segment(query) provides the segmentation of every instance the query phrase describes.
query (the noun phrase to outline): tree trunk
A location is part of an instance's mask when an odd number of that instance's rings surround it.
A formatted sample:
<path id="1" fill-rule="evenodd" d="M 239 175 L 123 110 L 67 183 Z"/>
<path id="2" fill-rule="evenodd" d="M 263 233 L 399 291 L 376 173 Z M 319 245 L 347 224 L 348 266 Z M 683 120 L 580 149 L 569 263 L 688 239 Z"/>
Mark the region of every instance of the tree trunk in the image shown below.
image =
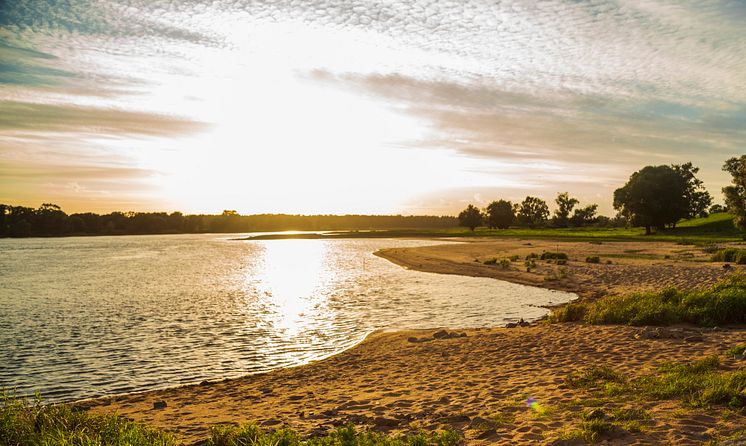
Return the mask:
<path id="1" fill-rule="evenodd" d="M 651 235 L 651 226 L 647 225 L 649 226 L 645 226 L 645 235 Z"/>

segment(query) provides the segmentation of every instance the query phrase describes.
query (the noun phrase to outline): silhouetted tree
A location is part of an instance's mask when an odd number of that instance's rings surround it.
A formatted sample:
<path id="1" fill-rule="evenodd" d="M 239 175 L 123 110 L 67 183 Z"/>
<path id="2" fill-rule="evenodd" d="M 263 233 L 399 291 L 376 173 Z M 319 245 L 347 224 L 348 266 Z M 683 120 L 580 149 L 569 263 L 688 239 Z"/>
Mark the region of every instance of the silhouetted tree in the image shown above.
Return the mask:
<path id="1" fill-rule="evenodd" d="M 668 225 L 673 224 L 688 215 L 689 205 L 686 196 L 688 185 L 684 177 L 670 166 L 662 165 L 660 166 L 647 166 L 631 175 L 629 180 L 625 185 L 614 192 L 614 208 L 620 210 L 624 216 L 628 218 L 633 226 L 644 226 L 647 235 L 651 234 L 652 227 L 662 230 Z"/>
<path id="2" fill-rule="evenodd" d="M 549 216 L 549 209 L 545 201 L 536 197 L 528 196 L 518 206 L 516 212 L 518 223 L 532 228 L 544 224 Z"/>
<path id="3" fill-rule="evenodd" d="M 593 224 L 597 221 L 596 214 L 598 206 L 597 204 L 591 204 L 579 209 L 575 209 L 573 215 L 570 219 L 570 224 L 576 227 L 587 226 Z"/>
<path id="4" fill-rule="evenodd" d="M 478 208 L 470 204 L 469 204 L 466 209 L 461 212 L 458 216 L 459 224 L 461 226 L 467 227 L 473 232 L 477 227 L 481 225 L 482 221 L 482 214 Z"/>
<path id="5" fill-rule="evenodd" d="M 707 209 L 712 203 L 712 198 L 709 193 L 705 189 L 702 181 L 695 177 L 700 168 L 693 166 L 691 162 L 680 165 L 673 165 L 671 166 L 684 180 L 686 184 L 684 195 L 687 205 L 685 218 L 705 217 L 707 214 Z"/>
<path id="6" fill-rule="evenodd" d="M 728 211 L 727 208 L 719 204 L 714 204 L 709 208 L 708 213 L 710 214 L 723 213 Z"/>
<path id="7" fill-rule="evenodd" d="M 515 214 L 513 205 L 510 201 L 502 200 L 494 201 L 489 204 L 486 209 L 486 220 L 487 226 L 491 229 L 495 228 L 506 229 L 515 221 Z"/>
<path id="8" fill-rule="evenodd" d="M 566 227 L 568 226 L 570 214 L 575 206 L 580 202 L 576 199 L 569 196 L 568 191 L 563 193 L 559 193 L 555 201 L 558 207 L 555 211 L 553 221 L 554 226 L 559 227 Z"/>
<path id="9" fill-rule="evenodd" d="M 739 157 L 734 157 L 727 160 L 723 166 L 723 170 L 731 174 L 733 184 L 722 189 L 729 211 L 733 213 L 735 217 L 735 225 L 743 231 L 746 231 L 746 154 Z"/>

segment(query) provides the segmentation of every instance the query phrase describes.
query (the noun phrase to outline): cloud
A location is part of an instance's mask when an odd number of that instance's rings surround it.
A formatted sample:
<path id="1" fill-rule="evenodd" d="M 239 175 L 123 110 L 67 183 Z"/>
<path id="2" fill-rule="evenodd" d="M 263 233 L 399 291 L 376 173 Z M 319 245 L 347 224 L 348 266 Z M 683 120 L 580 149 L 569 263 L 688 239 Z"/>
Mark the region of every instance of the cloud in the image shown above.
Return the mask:
<path id="1" fill-rule="evenodd" d="M 40 104 L 5 101 L 0 101 L 0 135 L 9 131 L 58 132 L 86 133 L 117 136 L 133 135 L 162 136 L 187 134 L 204 130 L 206 124 L 178 117 L 112 109 L 50 104 Z"/>

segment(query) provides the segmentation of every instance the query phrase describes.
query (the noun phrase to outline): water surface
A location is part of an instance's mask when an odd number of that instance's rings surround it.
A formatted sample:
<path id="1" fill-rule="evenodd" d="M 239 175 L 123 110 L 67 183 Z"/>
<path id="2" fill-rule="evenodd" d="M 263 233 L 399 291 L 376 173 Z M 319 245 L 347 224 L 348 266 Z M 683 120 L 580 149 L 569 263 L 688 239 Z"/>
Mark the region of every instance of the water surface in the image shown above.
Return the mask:
<path id="1" fill-rule="evenodd" d="M 547 313 L 540 305 L 568 301 L 576 295 L 502 282 L 492 279 L 433 274 L 407 270 L 371 254 L 386 247 L 421 246 L 435 242 L 394 239 L 358 239 L 235 241 L 224 235 L 171 235 L 38 239 L 2 239 L 0 247 L 0 387 L 15 388 L 23 395 L 38 391 L 49 400 L 68 400 L 167 387 L 210 379 L 230 377 L 304 363 L 347 349 L 375 329 L 494 326 L 522 318 L 537 318 Z"/>

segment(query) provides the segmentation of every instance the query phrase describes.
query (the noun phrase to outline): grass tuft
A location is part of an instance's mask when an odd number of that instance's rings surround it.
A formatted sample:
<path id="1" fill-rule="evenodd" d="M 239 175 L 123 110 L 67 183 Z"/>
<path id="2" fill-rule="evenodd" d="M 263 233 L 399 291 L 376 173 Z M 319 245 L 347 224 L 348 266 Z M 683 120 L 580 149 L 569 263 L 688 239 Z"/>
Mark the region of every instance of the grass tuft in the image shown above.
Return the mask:
<path id="1" fill-rule="evenodd" d="M 639 293 L 621 296 L 610 296 L 593 302 L 570 304 L 555 310 L 549 319 L 553 322 L 583 321 L 593 324 L 623 324 L 640 326 L 645 325 L 667 325 L 681 323 L 690 323 L 702 326 L 710 326 L 746 323 L 746 276 L 741 274 L 731 276 L 708 288 L 691 291 L 680 291 L 674 288 L 668 288 L 658 292 Z"/>
<path id="2" fill-rule="evenodd" d="M 713 254 L 711 258 L 712 262 L 730 262 L 738 264 L 746 264 L 746 249 L 728 248 L 717 251 Z"/>

